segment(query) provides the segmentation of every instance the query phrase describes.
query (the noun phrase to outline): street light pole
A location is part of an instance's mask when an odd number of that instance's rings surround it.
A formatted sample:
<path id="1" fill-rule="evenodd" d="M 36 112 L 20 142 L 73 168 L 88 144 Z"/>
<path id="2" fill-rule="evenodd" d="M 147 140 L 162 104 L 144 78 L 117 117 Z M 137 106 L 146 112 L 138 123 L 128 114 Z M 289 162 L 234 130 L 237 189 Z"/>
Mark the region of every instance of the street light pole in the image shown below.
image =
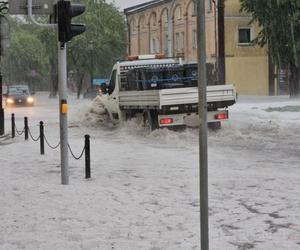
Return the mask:
<path id="1" fill-rule="evenodd" d="M 208 166 L 207 143 L 207 110 L 206 89 L 207 85 L 206 66 L 206 47 L 205 24 L 205 0 L 197 0 L 197 32 L 198 54 L 198 70 L 199 74 L 198 83 L 198 110 L 200 122 L 199 133 L 199 167 L 200 205 L 200 240 L 201 250 L 209 250 L 209 240 L 208 217 Z"/>

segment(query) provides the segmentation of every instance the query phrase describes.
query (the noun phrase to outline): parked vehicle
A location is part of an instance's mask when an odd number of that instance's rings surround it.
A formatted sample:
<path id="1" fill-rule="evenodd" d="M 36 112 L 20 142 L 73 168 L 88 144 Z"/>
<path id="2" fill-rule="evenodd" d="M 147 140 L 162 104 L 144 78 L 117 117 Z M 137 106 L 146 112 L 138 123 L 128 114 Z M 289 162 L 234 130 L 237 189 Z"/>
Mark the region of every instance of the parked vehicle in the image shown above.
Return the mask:
<path id="1" fill-rule="evenodd" d="M 113 121 L 123 121 L 139 115 L 143 116 L 146 125 L 152 130 L 163 127 L 186 126 L 198 119 L 198 90 L 197 85 L 198 77 L 196 64 L 183 65 L 178 61 L 174 59 L 156 59 L 152 56 L 131 57 L 129 61 L 117 62 L 113 67 L 110 80 L 106 85 L 102 87 L 104 105 Z M 236 102 L 236 91 L 232 85 L 216 85 L 207 87 L 207 117 L 208 123 L 213 127 L 218 129 L 221 125 L 221 121 L 227 120 L 229 116 L 227 108 Z"/>
<path id="2" fill-rule="evenodd" d="M 5 101 L 7 106 L 34 106 L 35 100 L 33 96 L 34 93 L 32 93 L 27 85 L 11 85 L 7 87 L 6 99 Z"/>

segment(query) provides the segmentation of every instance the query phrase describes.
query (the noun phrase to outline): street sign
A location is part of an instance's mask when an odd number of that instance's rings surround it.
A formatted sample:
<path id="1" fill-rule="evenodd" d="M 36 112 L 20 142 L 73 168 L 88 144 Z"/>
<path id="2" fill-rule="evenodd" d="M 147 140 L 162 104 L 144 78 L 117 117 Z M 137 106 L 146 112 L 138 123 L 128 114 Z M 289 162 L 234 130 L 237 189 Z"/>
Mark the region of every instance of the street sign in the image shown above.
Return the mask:
<path id="1" fill-rule="evenodd" d="M 33 15 L 49 15 L 53 14 L 54 10 L 54 4 L 58 1 L 56 0 L 32 0 L 32 11 Z M 9 13 L 13 15 L 26 15 L 28 14 L 27 7 L 27 0 L 10 0 L 9 3 Z"/>

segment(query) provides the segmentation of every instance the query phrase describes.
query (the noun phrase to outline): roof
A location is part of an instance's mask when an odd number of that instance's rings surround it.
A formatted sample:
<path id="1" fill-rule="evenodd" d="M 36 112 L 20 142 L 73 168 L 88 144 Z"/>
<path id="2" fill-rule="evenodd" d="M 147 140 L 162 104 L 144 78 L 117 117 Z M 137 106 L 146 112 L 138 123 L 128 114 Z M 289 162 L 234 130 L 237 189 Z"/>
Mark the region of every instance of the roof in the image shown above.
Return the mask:
<path id="1" fill-rule="evenodd" d="M 140 4 L 124 9 L 124 13 L 127 14 L 125 15 L 132 14 L 143 11 L 144 10 L 167 3 L 173 1 L 171 0 L 155 0 Z"/>

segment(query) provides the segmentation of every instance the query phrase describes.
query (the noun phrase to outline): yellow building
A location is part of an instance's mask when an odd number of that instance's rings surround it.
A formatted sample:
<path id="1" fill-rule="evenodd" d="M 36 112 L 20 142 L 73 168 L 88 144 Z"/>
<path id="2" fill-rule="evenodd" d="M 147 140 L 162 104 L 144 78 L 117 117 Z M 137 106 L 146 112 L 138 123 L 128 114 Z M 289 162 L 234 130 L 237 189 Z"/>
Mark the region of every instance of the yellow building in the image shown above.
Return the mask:
<path id="1" fill-rule="evenodd" d="M 124 10 L 128 24 L 128 53 L 132 55 L 137 54 L 145 54 L 164 53 L 170 56 L 178 56 L 183 57 L 186 63 L 196 62 L 197 58 L 196 8 L 195 4 L 195 0 L 156 0 L 131 7 Z M 271 66 L 268 61 L 267 49 L 255 46 L 250 42 L 258 35 L 259 29 L 257 25 L 249 24 L 251 18 L 248 14 L 240 12 L 240 5 L 239 0 L 225 0 L 225 41 L 226 83 L 235 85 L 239 94 L 246 95 L 268 95 L 274 93 L 275 85 L 274 77 L 268 73 L 273 71 Z M 206 20 L 207 62 L 215 65 L 218 46 L 217 43 L 217 21 L 216 4 L 217 0 L 206 0 Z"/>

